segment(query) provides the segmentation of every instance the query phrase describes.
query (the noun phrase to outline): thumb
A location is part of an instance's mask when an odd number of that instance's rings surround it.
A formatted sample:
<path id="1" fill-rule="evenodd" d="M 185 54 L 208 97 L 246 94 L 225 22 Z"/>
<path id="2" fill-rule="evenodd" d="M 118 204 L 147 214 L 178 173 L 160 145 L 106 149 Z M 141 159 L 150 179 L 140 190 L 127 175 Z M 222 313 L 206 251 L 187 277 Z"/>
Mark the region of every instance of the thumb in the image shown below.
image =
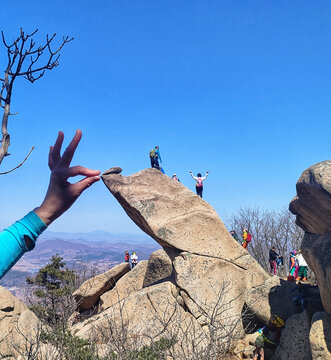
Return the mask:
<path id="1" fill-rule="evenodd" d="M 77 189 L 76 189 L 79 193 L 80 194 L 95 183 L 96 181 L 97 183 L 100 179 L 100 176 L 91 176 L 83 179 L 75 184 L 77 187 Z"/>

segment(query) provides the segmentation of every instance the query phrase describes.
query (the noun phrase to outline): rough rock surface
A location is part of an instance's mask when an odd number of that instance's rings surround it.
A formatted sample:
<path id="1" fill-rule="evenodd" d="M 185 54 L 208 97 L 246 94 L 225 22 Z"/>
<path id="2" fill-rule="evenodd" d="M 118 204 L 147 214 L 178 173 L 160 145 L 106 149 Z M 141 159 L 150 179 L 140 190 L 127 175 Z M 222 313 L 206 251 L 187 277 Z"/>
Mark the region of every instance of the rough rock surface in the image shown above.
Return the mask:
<path id="1" fill-rule="evenodd" d="M 290 205 L 290 211 L 297 215 L 297 223 L 306 233 L 303 240 L 301 249 L 309 267 L 314 271 L 319 287 L 324 308 L 327 313 L 331 314 L 331 215 L 331 160 L 327 160 L 316 164 L 305 170 L 302 174 L 297 183 L 297 195 L 292 201 Z"/>
<path id="2" fill-rule="evenodd" d="M 156 251 L 151 255 L 149 259 L 145 276 L 143 284 L 143 287 L 147 287 L 160 281 L 171 277 L 173 271 L 172 262 L 166 252 L 162 249 Z"/>
<path id="3" fill-rule="evenodd" d="M 120 278 L 112 289 L 106 292 L 100 297 L 98 313 L 110 307 L 114 305 L 124 299 L 129 295 L 134 292 L 138 291 L 142 289 L 148 262 L 147 260 L 143 260 L 138 263 L 132 270 Z"/>
<path id="4" fill-rule="evenodd" d="M 179 342 L 177 351 L 185 351 L 187 356 L 190 350 L 190 340 L 194 341 L 196 346 L 202 346 L 206 340 L 206 335 L 192 315 L 183 309 L 177 288 L 170 282 L 165 282 L 160 284 L 148 287 L 131 294 L 123 301 L 82 323 L 76 325 L 72 328 L 72 332 L 77 336 L 100 343 L 100 339 L 113 341 L 112 336 L 120 334 L 124 343 L 134 341 L 139 347 L 145 344 L 149 344 L 151 339 L 156 340 L 160 337 L 170 338 L 177 335 Z M 178 334 L 185 334 L 193 339 L 185 338 L 179 338 Z M 178 358 L 187 358 L 179 355 Z M 181 350 L 180 345 L 184 345 Z"/>
<path id="5" fill-rule="evenodd" d="M 309 314 L 305 311 L 294 315 L 287 320 L 285 327 L 282 332 L 279 346 L 277 346 L 275 353 L 275 359 L 288 360 L 298 359 L 303 360 L 312 360 L 311 353 L 309 343 L 310 319 Z"/>
<path id="6" fill-rule="evenodd" d="M 19 355 L 28 353 L 32 344 L 34 344 L 42 327 L 40 322 L 34 313 L 29 310 L 26 305 L 25 305 L 14 296 L 6 289 L 0 286 L 0 350 L 1 358 L 12 357 L 16 359 Z"/>
<path id="7" fill-rule="evenodd" d="M 233 239 L 213 208 L 206 202 L 196 195 L 182 184 L 177 182 L 155 169 L 146 169 L 130 176 L 125 177 L 120 174 L 103 174 L 102 178 L 105 184 L 122 206 L 130 218 L 144 231 L 153 238 L 162 246 L 166 246 L 193 253 L 221 258 L 234 261 L 248 253 Z"/>
<path id="8" fill-rule="evenodd" d="M 180 183 L 173 180 L 156 169 L 147 169 L 127 177 L 121 175 L 108 172 L 102 175 L 102 179 L 108 188 L 122 206 L 131 219 L 144 231 L 158 242 L 164 249 L 152 255 L 149 261 L 145 277 L 144 286 L 150 286 L 171 275 L 171 280 L 175 285 L 181 301 L 200 327 L 207 330 L 209 324 L 213 321 L 221 322 L 220 331 L 231 328 L 238 330 L 232 333 L 243 335 L 243 326 L 239 320 L 245 305 L 245 293 L 253 287 L 261 284 L 270 277 L 257 263 L 246 250 L 241 247 L 229 233 L 215 211 L 210 205 Z M 137 293 L 146 295 L 149 293 L 140 291 Z M 107 292 L 101 299 L 109 297 Z M 217 312 L 217 319 L 211 317 Z M 124 303 L 131 297 L 125 299 Z"/>
<path id="9" fill-rule="evenodd" d="M 331 314 L 331 232 L 329 232 L 321 235 L 306 233 L 303 240 L 301 248 L 303 255 L 306 260 L 308 265 L 314 272 L 317 279 L 318 285 L 323 303 L 324 309 L 327 313 Z"/>
<path id="10" fill-rule="evenodd" d="M 322 234 L 331 231 L 331 160 L 327 160 L 313 165 L 304 171 L 300 177 L 296 185 L 297 191 L 297 196 L 292 201 L 290 205 L 290 211 L 297 216 L 297 223 L 304 231 L 317 234 Z"/>
<path id="11" fill-rule="evenodd" d="M 327 314 L 324 312 L 316 312 L 312 318 L 312 323 L 309 336 L 310 346 L 313 360 L 331 360 L 331 315 Z"/>
<path id="12" fill-rule="evenodd" d="M 102 274 L 96 276 L 84 282 L 73 294 L 77 303 L 77 305 L 80 311 L 88 310 L 95 306 L 99 300 L 100 296 L 110 289 L 114 287 L 115 283 L 125 274 L 130 271 L 130 267 L 129 263 L 121 263 L 108 271 Z"/>
<path id="13" fill-rule="evenodd" d="M 272 315 L 277 315 L 285 320 L 297 312 L 297 310 L 292 299 L 296 294 L 295 289 L 298 286 L 294 283 L 285 281 L 276 276 L 273 276 L 260 285 L 251 288 L 246 297 L 246 304 L 251 311 L 258 316 L 259 320 L 263 323 L 267 323 L 271 316 Z M 280 303 L 279 299 L 283 299 Z"/>

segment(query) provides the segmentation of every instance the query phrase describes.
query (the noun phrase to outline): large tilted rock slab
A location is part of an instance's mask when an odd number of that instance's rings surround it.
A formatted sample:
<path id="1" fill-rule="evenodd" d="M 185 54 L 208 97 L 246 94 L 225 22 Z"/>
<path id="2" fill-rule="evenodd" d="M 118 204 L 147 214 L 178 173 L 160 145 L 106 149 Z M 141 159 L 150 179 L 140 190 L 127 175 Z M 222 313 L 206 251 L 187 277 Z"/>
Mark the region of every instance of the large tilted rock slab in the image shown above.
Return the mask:
<path id="1" fill-rule="evenodd" d="M 100 296 L 110 289 L 114 287 L 115 283 L 125 274 L 130 271 L 130 267 L 129 263 L 121 263 L 108 271 L 102 274 L 96 276 L 84 282 L 73 294 L 77 303 L 78 309 L 81 311 L 90 310 L 96 305 L 99 300 Z"/>
<path id="2" fill-rule="evenodd" d="M 153 238 L 162 246 L 171 247 L 188 252 L 231 260 L 238 259 L 248 253 L 231 236 L 213 208 L 206 202 L 183 185 L 155 169 L 146 169 L 125 178 L 120 174 L 103 174 L 102 178 L 105 184 L 121 205 L 132 220 L 144 231 Z"/>
<path id="3" fill-rule="evenodd" d="M 28 355 L 33 349 L 34 344 L 36 343 L 41 331 L 46 330 L 33 312 L 28 309 L 26 305 L 22 303 L 19 299 L 12 295 L 10 291 L 0 286 L 0 354 L 2 359 L 10 358 L 17 359 L 19 355 Z"/>
<path id="4" fill-rule="evenodd" d="M 304 171 L 300 177 L 296 185 L 297 191 L 297 196 L 292 201 L 290 205 L 290 211 L 297 216 L 296 222 L 304 231 L 317 234 L 321 234 L 331 231 L 331 160 L 327 160 L 313 165 Z"/>
<path id="5" fill-rule="evenodd" d="M 331 231 L 322 235 L 306 233 L 303 240 L 301 247 L 303 255 L 306 260 L 309 267 L 313 270 L 315 275 L 317 279 L 319 289 L 324 308 L 327 313 L 331 314 Z"/>

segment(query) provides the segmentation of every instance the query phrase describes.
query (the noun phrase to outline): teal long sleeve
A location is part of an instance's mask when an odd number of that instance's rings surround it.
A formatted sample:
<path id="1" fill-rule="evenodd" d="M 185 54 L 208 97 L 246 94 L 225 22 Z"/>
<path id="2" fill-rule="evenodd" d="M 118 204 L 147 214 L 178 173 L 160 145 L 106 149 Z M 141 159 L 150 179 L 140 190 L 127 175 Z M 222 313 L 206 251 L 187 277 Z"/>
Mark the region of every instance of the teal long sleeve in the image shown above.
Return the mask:
<path id="1" fill-rule="evenodd" d="M 4 230 L 0 234 L 0 279 L 4 276 L 13 265 L 22 257 L 24 253 L 33 249 L 37 238 L 47 227 L 37 214 L 31 211 L 23 218 Z M 27 248 L 24 238 L 25 236 L 29 237 L 33 241 L 33 246 Z"/>

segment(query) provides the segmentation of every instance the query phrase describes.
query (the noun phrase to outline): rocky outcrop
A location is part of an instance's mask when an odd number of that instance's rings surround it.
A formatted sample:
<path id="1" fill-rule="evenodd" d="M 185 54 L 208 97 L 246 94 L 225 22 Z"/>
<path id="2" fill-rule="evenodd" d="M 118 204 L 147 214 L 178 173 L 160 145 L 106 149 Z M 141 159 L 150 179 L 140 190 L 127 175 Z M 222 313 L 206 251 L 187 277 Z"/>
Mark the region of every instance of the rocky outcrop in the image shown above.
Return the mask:
<path id="1" fill-rule="evenodd" d="M 26 355 L 31 352 L 38 338 L 43 327 L 41 323 L 33 312 L 28 309 L 24 304 L 11 294 L 7 289 L 0 287 L 0 352 L 1 358 L 17 358 L 22 355 Z"/>
<path id="2" fill-rule="evenodd" d="M 111 290 L 106 292 L 100 297 L 98 313 L 106 309 L 112 306 L 121 301 L 127 297 L 132 293 L 136 292 L 142 289 L 148 262 L 147 260 L 143 260 L 138 263 L 131 271 L 127 273 L 118 280 L 115 285 Z"/>
<path id="3" fill-rule="evenodd" d="M 170 339 L 175 337 L 179 340 L 176 344 L 177 359 L 188 358 L 193 346 L 198 348 L 206 345 L 207 337 L 195 319 L 188 312 L 184 310 L 181 299 L 178 295 L 178 289 L 170 282 L 165 282 L 141 290 L 131 294 L 123 301 L 107 309 L 101 313 L 89 319 L 82 324 L 77 324 L 72 328 L 72 332 L 79 337 L 100 343 L 102 339 L 106 339 L 110 342 L 120 340 L 123 344 L 131 345 L 133 340 L 137 348 L 150 343 L 152 338 L 154 342 L 161 337 Z M 196 335 L 194 339 L 189 336 L 193 333 Z"/>
<path id="4" fill-rule="evenodd" d="M 306 232 L 317 234 L 322 234 L 331 231 L 331 160 L 320 162 L 310 167 L 303 172 L 296 185 L 297 191 L 297 196 L 292 201 L 290 205 L 290 211 L 297 216 L 297 224 Z"/>
<path id="5" fill-rule="evenodd" d="M 314 234 L 306 233 L 303 240 L 301 247 L 303 256 L 306 260 L 309 267 L 314 271 L 317 281 L 325 311 L 331 315 L 331 232 L 320 235 Z"/>
<path id="6" fill-rule="evenodd" d="M 163 288 L 167 291 L 171 288 L 177 291 L 176 300 L 183 305 L 180 311 L 186 308 L 187 315 L 201 330 L 208 333 L 212 322 L 218 322 L 221 337 L 225 337 L 224 332 L 231 330 L 232 338 L 239 338 L 245 331 L 240 319 L 245 303 L 245 294 L 254 286 L 261 284 L 270 277 L 257 263 L 246 250 L 241 247 L 231 236 L 214 209 L 210 205 L 180 183 L 173 180 L 155 169 L 147 169 L 126 178 L 117 172 L 108 171 L 102 175 L 103 181 L 132 220 L 144 231 L 158 242 L 164 248 L 151 256 L 147 266 L 142 290 L 138 289 L 125 297 L 123 290 L 119 291 L 122 306 L 126 307 L 126 302 L 134 296 L 148 296 L 169 280 L 174 285 Z M 100 305 L 101 315 L 110 311 L 116 302 L 114 289 L 102 295 Z M 118 283 L 124 283 L 132 276 L 129 272 Z M 131 320 L 139 327 L 136 319 Z M 171 294 L 164 294 L 165 298 Z M 79 330 L 76 334 L 83 334 Z M 125 288 L 120 284 L 120 289 Z"/>
<path id="7" fill-rule="evenodd" d="M 306 233 L 303 240 L 301 248 L 304 257 L 308 265 L 315 273 L 320 291 L 325 311 L 331 314 L 331 215 L 331 160 L 327 160 L 316 164 L 305 170 L 297 182 L 297 195 L 292 201 L 290 205 L 290 211 L 297 216 L 297 223 Z"/>
<path id="8" fill-rule="evenodd" d="M 77 305 L 80 311 L 90 310 L 98 303 L 100 296 L 109 290 L 113 288 L 117 281 L 125 274 L 130 271 L 130 267 L 129 263 L 123 263 L 118 265 L 106 272 L 102 274 L 96 276 L 84 282 L 73 294 L 77 303 Z"/>

